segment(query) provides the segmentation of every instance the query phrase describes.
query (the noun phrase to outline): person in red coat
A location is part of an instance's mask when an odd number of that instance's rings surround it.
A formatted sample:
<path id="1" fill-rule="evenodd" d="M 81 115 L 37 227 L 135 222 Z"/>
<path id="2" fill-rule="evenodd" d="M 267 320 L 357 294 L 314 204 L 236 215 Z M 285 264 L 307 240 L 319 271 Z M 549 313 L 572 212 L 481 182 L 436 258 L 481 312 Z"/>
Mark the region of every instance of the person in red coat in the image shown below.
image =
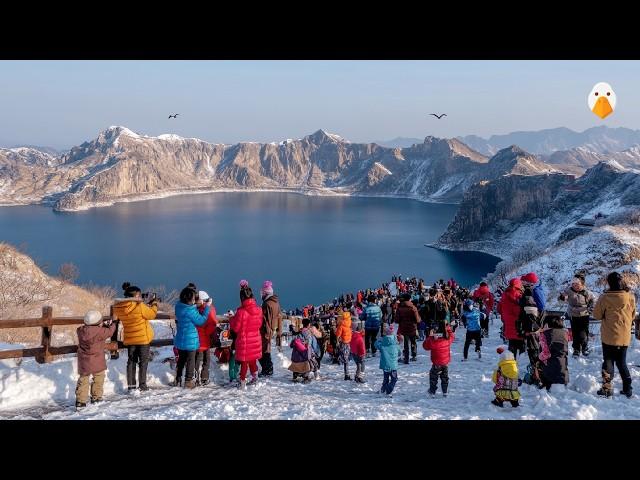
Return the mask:
<path id="1" fill-rule="evenodd" d="M 240 388 L 246 388 L 246 377 L 247 369 L 249 369 L 252 375 L 252 379 L 248 384 L 253 384 L 257 382 L 257 374 L 258 370 L 256 362 L 262 355 L 262 339 L 260 331 L 263 319 L 262 314 L 262 310 L 255 301 L 253 293 L 246 280 L 241 280 L 240 285 L 240 294 L 241 306 L 237 309 L 236 313 L 230 320 L 230 326 L 232 330 L 236 334 L 235 345 L 235 360 L 240 363 Z"/>
<path id="2" fill-rule="evenodd" d="M 432 366 L 429 373 L 430 381 L 429 395 L 434 396 L 437 390 L 438 377 L 440 377 L 443 396 L 447 396 L 449 380 L 448 373 L 448 366 L 451 358 L 450 347 L 455 339 L 455 335 L 449 326 L 445 321 L 439 321 L 438 332 L 431 330 L 429 336 L 423 343 L 423 348 L 431 353 Z"/>
<path id="3" fill-rule="evenodd" d="M 211 299 L 207 292 L 203 291 L 199 291 L 199 297 L 203 303 L 198 308 L 199 312 L 202 314 L 207 306 L 209 306 L 209 314 L 205 323 L 201 326 L 196 326 L 199 338 L 199 347 L 196 354 L 195 361 L 196 385 L 207 385 L 209 382 L 209 369 L 210 359 L 211 337 L 215 334 L 217 325 L 216 315 L 216 311 Z"/>
<path id="4" fill-rule="evenodd" d="M 508 348 L 517 359 L 518 353 L 524 353 L 525 350 L 524 339 L 518 335 L 516 328 L 516 321 L 519 317 L 521 308 L 520 303 L 520 299 L 522 295 L 522 282 L 518 277 L 510 280 L 509 286 L 505 290 L 497 307 L 499 313 L 504 326 L 504 336 L 508 341 Z"/>
<path id="5" fill-rule="evenodd" d="M 365 383 L 364 376 L 365 365 L 364 360 L 366 353 L 364 339 L 362 333 L 362 325 L 358 325 L 357 331 L 353 332 L 352 337 L 350 342 L 351 356 L 356 365 L 355 381 L 359 383 Z"/>
<path id="6" fill-rule="evenodd" d="M 489 317 L 493 311 L 494 303 L 494 296 L 490 291 L 488 286 L 486 282 L 481 282 L 479 288 L 474 291 L 472 296 L 473 300 L 477 301 L 481 303 L 483 307 L 482 311 L 487 316 L 481 320 L 481 329 L 485 337 L 488 337 Z"/>

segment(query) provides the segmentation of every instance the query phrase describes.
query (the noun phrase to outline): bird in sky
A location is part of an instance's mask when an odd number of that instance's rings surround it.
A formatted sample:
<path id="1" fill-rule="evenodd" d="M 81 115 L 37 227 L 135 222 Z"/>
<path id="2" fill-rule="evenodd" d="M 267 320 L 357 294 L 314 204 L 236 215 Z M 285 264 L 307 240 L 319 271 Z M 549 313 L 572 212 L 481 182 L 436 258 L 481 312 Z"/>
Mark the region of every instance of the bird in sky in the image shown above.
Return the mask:
<path id="1" fill-rule="evenodd" d="M 180 114 L 177 113 L 173 115 L 170 114 L 168 118 L 169 119 L 174 118 L 178 118 L 176 117 Z"/>
<path id="2" fill-rule="evenodd" d="M 446 113 L 444 113 L 440 115 L 434 114 L 436 113 L 431 113 L 430 115 L 434 116 L 439 119 L 440 119 L 444 116 L 446 116 Z"/>

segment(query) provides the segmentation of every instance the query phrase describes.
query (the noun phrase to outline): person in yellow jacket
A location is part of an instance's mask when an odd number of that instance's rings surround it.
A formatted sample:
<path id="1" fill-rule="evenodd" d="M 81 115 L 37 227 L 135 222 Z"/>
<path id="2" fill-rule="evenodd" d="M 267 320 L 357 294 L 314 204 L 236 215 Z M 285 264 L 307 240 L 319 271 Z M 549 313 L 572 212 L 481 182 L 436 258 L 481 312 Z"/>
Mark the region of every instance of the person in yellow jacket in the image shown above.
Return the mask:
<path id="1" fill-rule="evenodd" d="M 352 336 L 352 322 L 350 313 L 348 310 L 341 313 L 342 317 L 338 320 L 335 334 L 337 338 L 338 346 L 338 357 L 341 363 L 343 363 L 344 367 L 345 380 L 351 380 L 351 376 L 349 374 L 349 362 L 351 354 L 351 349 L 350 344 Z M 351 304 L 346 307 L 351 309 Z"/>
<path id="2" fill-rule="evenodd" d="M 128 282 L 122 284 L 125 299 L 117 299 L 113 307 L 113 311 L 123 326 L 123 342 L 128 351 L 127 374 L 128 392 L 136 391 L 136 365 L 139 365 L 139 390 L 144 391 L 149 390 L 146 382 L 147 370 L 150 354 L 150 344 L 154 335 L 153 329 L 148 320 L 155 319 L 158 308 L 155 298 L 149 306 L 143 302 L 140 288 L 133 286 Z"/>
<path id="3" fill-rule="evenodd" d="M 492 379 L 495 384 L 493 390 L 495 394 L 495 398 L 491 403 L 499 407 L 503 407 L 505 401 L 509 401 L 514 408 L 519 406 L 520 395 L 518 388 L 521 382 L 518 377 L 518 366 L 513 354 L 506 346 L 499 346 L 496 352 L 500 354 L 500 359 L 497 370 L 494 371 Z"/>

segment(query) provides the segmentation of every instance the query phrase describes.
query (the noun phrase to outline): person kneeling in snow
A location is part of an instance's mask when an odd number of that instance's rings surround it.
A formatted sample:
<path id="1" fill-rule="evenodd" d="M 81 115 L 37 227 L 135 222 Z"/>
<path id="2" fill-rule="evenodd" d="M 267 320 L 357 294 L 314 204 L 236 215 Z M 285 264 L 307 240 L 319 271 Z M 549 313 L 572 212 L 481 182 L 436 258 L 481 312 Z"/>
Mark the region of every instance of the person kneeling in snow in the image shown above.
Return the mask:
<path id="1" fill-rule="evenodd" d="M 87 312 L 84 318 L 84 325 L 77 329 L 78 345 L 77 353 L 79 378 L 76 389 L 76 408 L 82 408 L 86 407 L 89 394 L 89 388 L 90 376 L 94 377 L 90 387 L 91 393 L 91 403 L 102 402 L 104 378 L 107 370 L 104 352 L 105 348 L 105 340 L 109 338 L 114 334 L 116 325 L 111 323 L 110 319 L 103 323 L 101 313 L 94 310 Z"/>
<path id="2" fill-rule="evenodd" d="M 514 408 L 519 406 L 520 395 L 518 388 L 521 382 L 518 377 L 518 366 L 516 361 L 512 352 L 508 350 L 508 346 L 501 346 L 497 348 L 497 352 L 500 356 L 500 359 L 497 370 L 494 371 L 492 379 L 495 384 L 493 390 L 495 394 L 495 399 L 490 402 L 499 407 L 503 407 L 504 401 L 509 401 Z"/>
<path id="3" fill-rule="evenodd" d="M 449 380 L 448 373 L 448 366 L 451 356 L 450 351 L 450 347 L 455 338 L 454 333 L 445 320 L 440 320 L 438 326 L 438 331 L 431 330 L 428 338 L 424 341 L 423 346 L 424 349 L 431 352 L 432 367 L 429 373 L 430 381 L 429 395 L 434 396 L 437 390 L 438 377 L 440 377 L 443 396 L 447 396 Z"/>

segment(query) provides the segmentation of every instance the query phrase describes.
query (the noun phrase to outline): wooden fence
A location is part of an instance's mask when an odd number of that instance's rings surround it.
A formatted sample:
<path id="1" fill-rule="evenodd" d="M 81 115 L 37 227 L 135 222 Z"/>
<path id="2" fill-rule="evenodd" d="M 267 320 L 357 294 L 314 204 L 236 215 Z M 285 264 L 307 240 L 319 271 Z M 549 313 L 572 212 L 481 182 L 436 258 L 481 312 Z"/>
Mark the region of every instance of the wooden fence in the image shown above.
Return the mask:
<path id="1" fill-rule="evenodd" d="M 49 306 L 43 306 L 41 318 L 21 319 L 10 319 L 0 321 L 0 329 L 15 328 L 42 328 L 41 347 L 7 350 L 0 350 L 0 359 L 5 359 L 29 357 L 35 357 L 38 363 L 48 363 L 52 361 L 54 356 L 77 353 L 78 345 L 67 345 L 55 347 L 51 345 L 53 326 L 83 325 L 84 317 L 53 317 L 53 309 Z M 105 343 L 105 350 L 112 352 L 112 358 L 117 358 L 119 349 L 125 348 L 122 342 L 117 340 L 119 322 L 113 311 L 112 307 L 110 316 L 104 316 L 103 320 L 112 319 L 116 325 L 116 329 L 109 343 Z M 151 342 L 151 346 L 157 347 L 173 345 L 173 338 L 168 339 L 156 339 Z M 156 316 L 157 320 L 171 320 L 175 319 L 174 315 L 158 312 Z"/>

